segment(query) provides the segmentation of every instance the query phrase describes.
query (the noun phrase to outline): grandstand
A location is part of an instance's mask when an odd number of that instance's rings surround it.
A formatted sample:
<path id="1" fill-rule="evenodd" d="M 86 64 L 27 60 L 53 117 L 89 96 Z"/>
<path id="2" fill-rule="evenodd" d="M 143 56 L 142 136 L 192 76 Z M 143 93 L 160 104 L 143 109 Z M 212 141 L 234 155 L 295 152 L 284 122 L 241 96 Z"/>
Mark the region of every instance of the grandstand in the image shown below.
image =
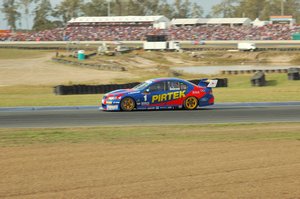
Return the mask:
<path id="1" fill-rule="evenodd" d="M 250 26 L 251 24 L 251 20 L 248 18 L 181 18 L 178 19 L 172 19 L 171 24 L 175 26 L 194 25 L 219 25 L 238 26 Z"/>
<path id="2" fill-rule="evenodd" d="M 145 41 L 147 35 L 167 35 L 169 40 L 191 41 L 204 40 L 291 40 L 293 34 L 299 32 L 300 26 L 283 23 L 276 23 L 272 24 L 256 22 L 263 25 L 255 26 L 249 18 L 210 18 L 174 19 L 171 21 L 163 16 L 130 16 L 116 17 L 81 17 L 70 20 L 66 27 L 28 33 L 16 33 L 7 35 L 1 40 L 18 41 Z"/>

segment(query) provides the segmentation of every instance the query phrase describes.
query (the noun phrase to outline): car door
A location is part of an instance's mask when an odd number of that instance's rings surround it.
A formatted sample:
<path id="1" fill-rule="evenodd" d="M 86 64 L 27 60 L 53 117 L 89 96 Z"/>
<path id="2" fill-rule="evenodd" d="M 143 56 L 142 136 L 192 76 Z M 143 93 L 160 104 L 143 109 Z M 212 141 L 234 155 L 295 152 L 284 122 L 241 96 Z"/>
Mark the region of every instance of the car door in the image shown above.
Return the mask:
<path id="1" fill-rule="evenodd" d="M 166 86 L 166 81 L 158 81 L 160 82 L 155 82 L 153 83 L 147 88 L 143 91 L 143 99 L 141 99 L 141 104 L 152 107 L 164 107 L 166 102 L 167 91 Z"/>
<path id="2" fill-rule="evenodd" d="M 183 82 L 176 80 L 170 80 L 166 82 L 167 86 L 168 99 L 170 99 L 166 102 L 166 106 L 178 106 L 182 105 L 185 98 L 185 96 L 187 93 L 187 85 Z"/>

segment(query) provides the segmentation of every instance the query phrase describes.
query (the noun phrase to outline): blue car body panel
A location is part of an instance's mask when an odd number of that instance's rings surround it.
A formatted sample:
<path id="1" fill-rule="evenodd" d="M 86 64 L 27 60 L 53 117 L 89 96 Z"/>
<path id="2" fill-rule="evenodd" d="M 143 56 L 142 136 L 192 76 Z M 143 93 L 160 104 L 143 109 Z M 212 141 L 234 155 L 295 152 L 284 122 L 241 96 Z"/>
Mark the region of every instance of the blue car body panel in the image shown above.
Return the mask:
<path id="1" fill-rule="evenodd" d="M 177 78 L 160 78 L 148 80 L 138 86 L 131 89 L 121 89 L 109 92 L 103 96 L 102 102 L 102 106 L 103 110 L 110 111 L 121 111 L 121 102 L 123 98 L 129 97 L 133 99 L 135 103 L 135 109 L 139 110 L 143 110 L 147 109 L 151 110 L 160 109 L 166 109 L 179 108 L 183 107 L 184 100 L 190 96 L 195 96 L 198 100 L 198 106 L 206 106 L 214 104 L 214 98 L 212 94 L 211 89 L 202 85 L 200 86 L 194 84 L 185 80 Z M 164 86 L 165 87 L 157 90 L 155 89 L 160 86 Z"/>

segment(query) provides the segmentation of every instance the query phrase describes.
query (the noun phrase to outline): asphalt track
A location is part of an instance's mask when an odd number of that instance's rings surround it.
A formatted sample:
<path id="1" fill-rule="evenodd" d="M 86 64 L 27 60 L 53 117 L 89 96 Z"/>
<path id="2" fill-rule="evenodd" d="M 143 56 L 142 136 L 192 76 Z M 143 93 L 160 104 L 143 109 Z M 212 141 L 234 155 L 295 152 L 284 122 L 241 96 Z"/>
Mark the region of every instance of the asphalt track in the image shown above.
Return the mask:
<path id="1" fill-rule="evenodd" d="M 47 128 L 70 127 L 104 126 L 121 125 L 162 125 L 195 124 L 228 123 L 245 123 L 268 122 L 300 122 L 300 102 L 289 102 L 287 103 L 225 103 L 198 109 L 193 111 L 179 110 L 145 111 L 121 112 L 105 112 L 94 106 L 74 107 L 34 107 L 12 108 L 0 108 L 0 128 Z"/>

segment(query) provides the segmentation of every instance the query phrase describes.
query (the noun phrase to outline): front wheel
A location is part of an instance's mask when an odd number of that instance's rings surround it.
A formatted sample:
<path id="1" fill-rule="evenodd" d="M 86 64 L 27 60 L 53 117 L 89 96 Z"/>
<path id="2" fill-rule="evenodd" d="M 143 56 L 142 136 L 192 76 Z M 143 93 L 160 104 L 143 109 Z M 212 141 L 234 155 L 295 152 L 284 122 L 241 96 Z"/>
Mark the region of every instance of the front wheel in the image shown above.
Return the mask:
<path id="1" fill-rule="evenodd" d="M 198 104 L 198 99 L 195 97 L 188 97 L 184 102 L 184 108 L 188 110 L 193 110 L 197 108 Z"/>
<path id="2" fill-rule="evenodd" d="M 126 111 L 132 111 L 135 107 L 135 102 L 132 98 L 128 97 L 127 97 L 123 99 L 122 100 L 120 106 L 121 106 L 121 110 Z"/>

